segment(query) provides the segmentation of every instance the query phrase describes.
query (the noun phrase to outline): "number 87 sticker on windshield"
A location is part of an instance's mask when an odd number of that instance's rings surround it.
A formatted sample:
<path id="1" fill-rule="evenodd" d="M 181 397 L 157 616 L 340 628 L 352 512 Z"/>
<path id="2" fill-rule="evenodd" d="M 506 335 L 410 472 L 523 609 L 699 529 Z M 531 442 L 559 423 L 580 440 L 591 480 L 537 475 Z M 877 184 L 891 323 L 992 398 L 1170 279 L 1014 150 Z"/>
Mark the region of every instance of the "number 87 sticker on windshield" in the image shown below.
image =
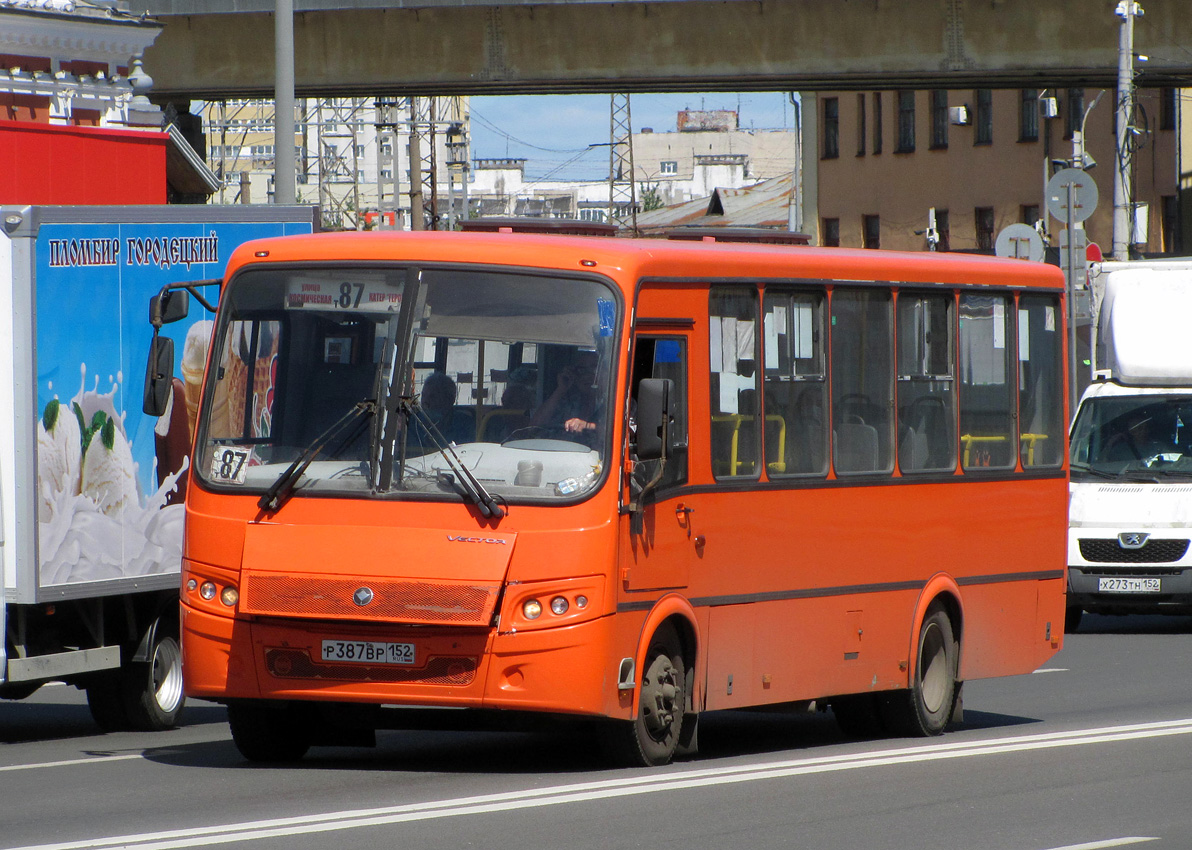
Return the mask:
<path id="1" fill-rule="evenodd" d="M 252 463 L 252 448 L 239 448 L 228 446 L 215 446 L 212 451 L 209 471 L 211 478 L 223 483 L 244 485 L 246 479 L 247 469 Z"/>

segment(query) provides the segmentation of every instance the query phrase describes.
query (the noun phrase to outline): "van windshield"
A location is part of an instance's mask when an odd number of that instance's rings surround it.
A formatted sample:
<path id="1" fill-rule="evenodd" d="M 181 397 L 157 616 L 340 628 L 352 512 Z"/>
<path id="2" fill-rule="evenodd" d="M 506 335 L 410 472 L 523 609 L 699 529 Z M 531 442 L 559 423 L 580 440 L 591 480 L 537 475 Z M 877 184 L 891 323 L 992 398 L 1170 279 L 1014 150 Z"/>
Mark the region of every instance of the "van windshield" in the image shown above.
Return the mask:
<path id="1" fill-rule="evenodd" d="M 1141 395 L 1137 396 L 1112 396 L 1088 398 L 1082 403 L 1073 429 L 1070 447 L 1073 479 L 1079 479 L 1083 474 L 1098 477 L 1140 475 L 1147 478 L 1163 474 L 1192 475 L 1192 396 Z"/>
<path id="2" fill-rule="evenodd" d="M 383 498 L 478 499 L 477 492 L 502 502 L 571 500 L 590 493 L 603 477 L 610 441 L 610 377 L 615 374 L 617 300 L 601 280 L 480 269 L 391 267 L 319 267 L 249 270 L 232 280 L 223 296 L 196 445 L 195 472 L 210 487 L 262 494 L 283 480 L 290 495 L 348 495 Z M 202 361 L 189 343 L 182 361 Z"/>

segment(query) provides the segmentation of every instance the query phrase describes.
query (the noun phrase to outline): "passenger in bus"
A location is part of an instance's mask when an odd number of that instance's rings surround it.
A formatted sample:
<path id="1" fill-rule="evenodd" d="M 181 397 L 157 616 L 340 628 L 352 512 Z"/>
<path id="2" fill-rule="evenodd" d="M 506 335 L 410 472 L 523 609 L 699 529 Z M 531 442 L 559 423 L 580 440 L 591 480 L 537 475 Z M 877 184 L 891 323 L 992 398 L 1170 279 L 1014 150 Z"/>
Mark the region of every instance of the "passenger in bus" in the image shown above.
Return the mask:
<path id="1" fill-rule="evenodd" d="M 559 372 L 555 389 L 534 414 L 530 424 L 535 426 L 560 429 L 574 435 L 597 430 L 601 398 L 595 383 L 598 358 L 595 351 L 580 350 L 571 364 Z"/>
<path id="2" fill-rule="evenodd" d="M 473 419 L 455 406 L 457 395 L 457 384 L 445 373 L 436 371 L 427 376 L 424 382 L 420 398 L 421 410 L 447 441 L 456 443 L 471 442 L 475 437 L 475 428 Z M 424 447 L 430 447 L 434 445 L 423 422 L 416 419 L 411 434 L 415 441 Z"/>
<path id="3" fill-rule="evenodd" d="M 530 413 L 534 400 L 534 391 L 531 386 L 521 383 L 509 383 L 503 393 L 500 407 L 488 414 L 484 422 L 482 439 L 489 442 L 501 442 L 510 436 L 514 431 L 527 427 L 530 423 Z"/>

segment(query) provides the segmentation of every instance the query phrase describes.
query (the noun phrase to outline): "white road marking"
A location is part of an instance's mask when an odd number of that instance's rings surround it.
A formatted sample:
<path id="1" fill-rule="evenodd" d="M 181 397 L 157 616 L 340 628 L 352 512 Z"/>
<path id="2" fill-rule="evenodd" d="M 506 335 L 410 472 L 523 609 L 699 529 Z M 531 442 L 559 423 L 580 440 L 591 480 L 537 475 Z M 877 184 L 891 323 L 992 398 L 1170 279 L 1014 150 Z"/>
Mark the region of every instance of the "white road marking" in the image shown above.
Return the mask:
<path id="1" fill-rule="evenodd" d="M 1033 671 L 1033 674 L 1050 673 L 1065 672 L 1069 672 L 1069 668 L 1040 668 Z M 1057 850 L 1062 850 L 1061 848 L 1057 848 Z"/>
<path id="2" fill-rule="evenodd" d="M 0 772 L 6 772 L 57 767 L 83 765 L 144 758 L 144 753 L 82 758 L 52 762 L 21 764 L 0 766 Z"/>
<path id="3" fill-rule="evenodd" d="M 542 807 L 643 794 L 867 768 L 994 755 L 1178 735 L 1192 734 L 1192 718 L 1179 720 L 1103 727 L 983 740 L 933 744 L 739 766 L 685 769 L 664 773 L 643 773 L 621 778 L 420 803 L 289 817 L 29 846 L 10 850 L 113 850 L 168 850 L 291 836 Z M 1080 847 L 1119 846 L 1111 844 L 1080 845 Z M 1137 842 L 1144 839 L 1118 839 Z"/>
<path id="4" fill-rule="evenodd" d="M 1157 837 L 1123 837 L 1121 838 L 1113 839 L 1070 845 L 1066 845 L 1062 847 L 1050 848 L 1050 850 L 1103 850 L 1107 848 L 1119 847 L 1159 840 Z"/>

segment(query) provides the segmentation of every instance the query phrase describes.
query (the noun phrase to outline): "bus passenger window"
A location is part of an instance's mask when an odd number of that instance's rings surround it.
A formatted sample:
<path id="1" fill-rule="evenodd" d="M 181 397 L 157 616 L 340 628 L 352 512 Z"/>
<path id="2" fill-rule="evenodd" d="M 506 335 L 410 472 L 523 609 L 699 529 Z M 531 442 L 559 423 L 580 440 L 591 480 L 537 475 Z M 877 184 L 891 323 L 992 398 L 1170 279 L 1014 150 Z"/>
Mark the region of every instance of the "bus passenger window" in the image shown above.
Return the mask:
<path id="1" fill-rule="evenodd" d="M 772 477 L 827 474 L 827 429 L 824 416 L 827 392 L 823 345 L 823 294 L 818 292 L 789 292 L 768 288 L 764 299 L 763 322 L 764 402 L 764 439 L 767 472 Z"/>
<path id="2" fill-rule="evenodd" d="M 1012 303 L 1008 297 L 970 294 L 961 295 L 959 337 L 960 359 L 959 418 L 962 467 L 966 470 L 1014 468 L 1017 451 L 1015 427 L 1014 373 L 1009 369 L 1013 341 L 1010 322 Z"/>
<path id="3" fill-rule="evenodd" d="M 1020 456 L 1023 468 L 1058 466 L 1062 460 L 1063 413 L 1060 310 L 1057 295 L 1022 295 L 1018 303 Z"/>
<path id="4" fill-rule="evenodd" d="M 759 412 L 756 326 L 757 322 L 757 295 L 751 290 L 717 288 L 712 290 L 710 298 L 710 392 L 712 465 L 714 477 L 752 477 L 758 474 L 758 426 Z"/>
<path id="5" fill-rule="evenodd" d="M 897 300 L 898 328 L 898 358 L 897 383 L 899 468 L 903 473 L 952 471 L 956 463 L 955 400 L 953 366 L 953 294 L 924 294 L 902 291 Z"/>
<path id="6" fill-rule="evenodd" d="M 893 338 L 891 294 L 887 291 L 838 289 L 831 298 L 832 408 L 834 466 L 838 474 L 888 472 L 893 470 L 892 408 L 893 404 Z"/>

